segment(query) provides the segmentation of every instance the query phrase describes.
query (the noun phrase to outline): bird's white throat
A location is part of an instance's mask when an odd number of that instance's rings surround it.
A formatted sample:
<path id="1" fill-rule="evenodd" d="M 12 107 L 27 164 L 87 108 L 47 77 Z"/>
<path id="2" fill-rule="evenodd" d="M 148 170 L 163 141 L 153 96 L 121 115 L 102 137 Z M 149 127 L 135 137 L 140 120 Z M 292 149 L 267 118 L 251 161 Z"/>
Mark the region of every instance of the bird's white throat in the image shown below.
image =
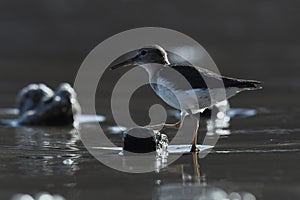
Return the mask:
<path id="1" fill-rule="evenodd" d="M 141 65 L 147 72 L 149 76 L 149 82 L 152 83 L 157 83 L 157 78 L 160 70 L 164 68 L 166 66 L 162 64 L 152 63 L 148 63 L 150 64 L 145 64 Z"/>

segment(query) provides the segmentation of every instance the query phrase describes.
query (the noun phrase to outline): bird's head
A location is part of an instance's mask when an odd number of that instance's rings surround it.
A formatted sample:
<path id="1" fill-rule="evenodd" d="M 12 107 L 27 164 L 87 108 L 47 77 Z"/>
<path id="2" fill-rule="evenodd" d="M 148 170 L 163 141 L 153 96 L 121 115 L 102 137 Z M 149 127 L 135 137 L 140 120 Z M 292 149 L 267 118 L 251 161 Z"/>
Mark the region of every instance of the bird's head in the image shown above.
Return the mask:
<path id="1" fill-rule="evenodd" d="M 132 66 L 142 65 L 145 64 L 149 64 L 153 63 L 165 65 L 165 64 L 169 64 L 166 51 L 161 47 L 158 45 L 150 45 L 152 46 L 147 46 L 137 50 L 137 52 L 135 56 L 124 61 L 115 65 L 110 68 L 111 70 L 123 67 Z"/>

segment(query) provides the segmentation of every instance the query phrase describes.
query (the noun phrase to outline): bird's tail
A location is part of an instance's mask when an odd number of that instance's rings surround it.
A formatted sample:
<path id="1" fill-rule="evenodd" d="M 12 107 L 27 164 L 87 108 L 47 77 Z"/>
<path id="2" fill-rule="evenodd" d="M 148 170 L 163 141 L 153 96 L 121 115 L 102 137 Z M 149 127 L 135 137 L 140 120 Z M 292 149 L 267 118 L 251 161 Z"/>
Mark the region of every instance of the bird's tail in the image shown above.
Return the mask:
<path id="1" fill-rule="evenodd" d="M 261 85 L 262 83 L 262 82 L 254 80 L 249 80 L 237 79 L 225 77 L 223 77 L 224 86 L 227 87 L 234 87 L 239 88 L 243 90 L 251 90 L 262 89 Z"/>
<path id="2" fill-rule="evenodd" d="M 240 86 L 238 87 L 248 90 L 253 90 L 262 89 L 262 85 L 261 87 L 262 82 L 254 80 L 239 80 Z"/>

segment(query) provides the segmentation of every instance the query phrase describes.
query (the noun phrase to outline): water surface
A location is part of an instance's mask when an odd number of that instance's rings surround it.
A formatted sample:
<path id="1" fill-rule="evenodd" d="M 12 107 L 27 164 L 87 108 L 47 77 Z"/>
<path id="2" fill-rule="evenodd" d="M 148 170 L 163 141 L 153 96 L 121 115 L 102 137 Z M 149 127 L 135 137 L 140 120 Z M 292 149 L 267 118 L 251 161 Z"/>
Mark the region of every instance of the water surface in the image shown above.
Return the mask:
<path id="1" fill-rule="evenodd" d="M 225 195 L 253 195 L 258 199 L 281 199 L 287 197 L 295 199 L 300 196 L 299 189 L 300 177 L 297 172 L 300 161 L 300 128 L 296 120 L 300 110 L 257 108 L 255 116 L 238 116 L 231 118 L 230 126 L 222 136 L 213 150 L 207 157 L 200 159 L 192 154 L 186 154 L 174 163 L 156 172 L 141 174 L 129 174 L 116 171 L 104 165 L 91 156 L 79 139 L 76 129 L 72 128 L 38 127 L 0 127 L 1 138 L 0 143 L 1 152 L 0 157 L 0 165 L 1 187 L 0 194 L 4 199 L 8 199 L 15 193 L 28 193 L 33 195 L 39 192 L 44 191 L 61 195 L 68 199 L 80 199 L 84 198 L 93 199 L 99 198 L 104 199 L 150 199 L 152 195 L 158 199 L 171 195 L 175 198 L 185 193 L 187 185 L 189 185 L 188 191 L 195 196 L 211 194 L 207 191 Z M 107 130 L 112 140 L 121 144 L 121 137 L 117 128 L 111 128 Z M 205 121 L 200 132 L 206 132 Z M 13 117 L 2 112 L 2 117 Z M 109 127 L 110 121 L 103 122 Z M 91 129 L 97 128 L 91 125 Z M 86 120 L 85 125 L 89 125 Z M 185 196 L 189 199 L 189 195 Z"/>

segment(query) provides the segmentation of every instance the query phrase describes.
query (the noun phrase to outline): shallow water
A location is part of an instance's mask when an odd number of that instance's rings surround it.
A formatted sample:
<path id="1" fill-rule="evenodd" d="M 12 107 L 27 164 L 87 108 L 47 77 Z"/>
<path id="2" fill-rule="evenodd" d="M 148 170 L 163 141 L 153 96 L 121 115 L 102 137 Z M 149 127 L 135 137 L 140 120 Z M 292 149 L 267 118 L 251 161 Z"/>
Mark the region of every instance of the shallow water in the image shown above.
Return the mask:
<path id="1" fill-rule="evenodd" d="M 201 159 L 192 154 L 186 154 L 172 164 L 155 172 L 143 174 L 130 174 L 116 171 L 104 165 L 91 156 L 80 141 L 76 129 L 72 128 L 38 127 L 0 127 L 0 133 L 1 137 L 0 144 L 1 151 L 0 156 L 0 193 L 1 199 L 8 199 L 18 193 L 27 193 L 34 195 L 43 191 L 53 194 L 59 194 L 68 199 L 150 199 L 151 195 L 155 199 L 184 199 L 202 198 L 221 199 L 227 198 L 246 199 L 281 199 L 289 197 L 288 199 L 298 199 L 300 195 L 299 189 L 300 179 L 298 172 L 300 161 L 300 128 L 296 120 L 300 110 L 258 108 L 242 110 L 231 109 L 230 114 L 239 114 L 231 118 L 230 125 L 221 136 L 216 146 L 209 155 Z M 120 131 L 115 127 L 109 127 L 109 121 L 104 121 L 107 127 L 109 137 L 116 143 L 121 144 Z M 1 118 L 13 118 L 15 113 L 2 110 Z M 89 126 L 88 117 L 82 121 L 82 125 Z M 200 132 L 206 132 L 204 118 Z M 119 156 L 117 150 L 105 155 Z M 90 129 L 96 129 L 90 124 Z M 99 116 L 99 120 L 106 120 Z"/>

